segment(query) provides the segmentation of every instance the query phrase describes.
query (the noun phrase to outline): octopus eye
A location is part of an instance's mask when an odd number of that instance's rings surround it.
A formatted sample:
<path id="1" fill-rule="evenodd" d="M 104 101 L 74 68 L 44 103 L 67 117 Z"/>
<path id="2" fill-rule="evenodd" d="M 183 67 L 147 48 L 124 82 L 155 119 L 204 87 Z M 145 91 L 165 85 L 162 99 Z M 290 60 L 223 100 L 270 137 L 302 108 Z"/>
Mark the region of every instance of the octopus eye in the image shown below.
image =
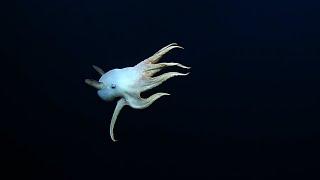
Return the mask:
<path id="1" fill-rule="evenodd" d="M 114 85 L 113 83 L 111 86 L 112 89 L 115 89 L 116 87 L 115 83 Z"/>

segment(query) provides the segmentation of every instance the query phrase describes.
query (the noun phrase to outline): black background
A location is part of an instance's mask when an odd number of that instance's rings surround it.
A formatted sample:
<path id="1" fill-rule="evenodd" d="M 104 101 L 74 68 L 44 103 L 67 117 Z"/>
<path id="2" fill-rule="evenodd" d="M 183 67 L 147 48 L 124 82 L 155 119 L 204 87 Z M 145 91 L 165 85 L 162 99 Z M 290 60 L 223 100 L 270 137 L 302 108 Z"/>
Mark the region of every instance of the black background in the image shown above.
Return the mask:
<path id="1" fill-rule="evenodd" d="M 1 93 L 3 105 L 0 124 L 2 177 L 25 179 L 79 179 L 144 178 L 207 177 L 214 179 L 317 179 L 319 162 L 320 121 L 320 50 L 319 2 L 315 1 L 282 0 L 260 1 L 247 0 L 153 1 L 122 1 L 22 0 L 12 2 L 2 7 L 1 60 Z M 162 97 L 146 110 L 136 110 L 126 106 L 120 114 L 115 129 L 116 143 L 111 141 L 108 133 L 109 123 L 116 103 L 104 102 L 98 98 L 94 89 L 84 84 L 84 78 L 99 78 L 92 68 L 92 64 L 98 65 L 105 70 L 133 66 L 171 42 L 176 42 L 186 49 L 174 50 L 164 57 L 162 61 L 178 62 L 191 67 L 191 74 L 185 77 L 174 77 L 145 95 L 157 92 L 169 92 L 171 96 Z"/>

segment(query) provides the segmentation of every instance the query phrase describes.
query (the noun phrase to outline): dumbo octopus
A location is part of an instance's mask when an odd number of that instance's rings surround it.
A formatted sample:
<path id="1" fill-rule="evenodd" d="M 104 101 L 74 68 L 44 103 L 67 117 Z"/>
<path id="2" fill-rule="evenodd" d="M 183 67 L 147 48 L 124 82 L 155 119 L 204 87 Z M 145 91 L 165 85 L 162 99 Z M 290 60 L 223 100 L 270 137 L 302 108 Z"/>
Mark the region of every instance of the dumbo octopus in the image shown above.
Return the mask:
<path id="1" fill-rule="evenodd" d="M 171 50 L 175 48 L 183 48 L 175 43 L 171 43 L 158 51 L 155 54 L 132 67 L 128 67 L 120 69 L 114 69 L 109 71 L 105 73 L 102 69 L 94 65 L 93 64 L 93 68 L 102 76 L 98 81 L 90 79 L 86 79 L 85 83 L 97 89 L 98 89 L 98 96 L 102 99 L 106 101 L 111 101 L 116 98 L 120 98 L 117 102 L 111 121 L 110 126 L 110 135 L 112 140 L 115 141 L 113 130 L 117 117 L 120 111 L 125 105 L 129 105 L 131 107 L 135 109 L 143 109 L 148 107 L 155 101 L 161 97 L 170 94 L 166 93 L 156 93 L 145 99 L 140 96 L 140 93 L 146 91 L 155 87 L 159 85 L 170 78 L 176 76 L 184 76 L 190 74 L 188 73 L 185 74 L 177 72 L 169 72 L 153 77 L 154 74 L 158 72 L 162 69 L 169 66 L 177 66 L 183 68 L 190 69 L 190 67 L 185 66 L 179 63 L 171 62 L 167 63 L 165 62 L 161 63 L 157 63 L 161 58 L 165 54 Z"/>

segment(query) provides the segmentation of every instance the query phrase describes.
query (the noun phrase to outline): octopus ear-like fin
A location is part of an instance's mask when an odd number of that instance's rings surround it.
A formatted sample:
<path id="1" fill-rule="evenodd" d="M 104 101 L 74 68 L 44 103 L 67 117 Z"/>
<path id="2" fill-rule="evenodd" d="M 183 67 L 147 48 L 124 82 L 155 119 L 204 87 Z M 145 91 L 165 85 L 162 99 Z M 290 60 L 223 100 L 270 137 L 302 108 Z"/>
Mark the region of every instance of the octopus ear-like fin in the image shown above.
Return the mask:
<path id="1" fill-rule="evenodd" d="M 85 83 L 97 89 L 102 89 L 104 85 L 103 84 L 103 83 L 97 81 L 92 79 L 85 79 Z"/>
<path id="2" fill-rule="evenodd" d="M 122 99 L 118 100 L 117 104 L 112 117 L 110 125 L 110 134 L 111 138 L 114 142 L 117 141 L 114 137 L 114 135 L 113 131 L 115 123 L 120 112 L 122 108 L 126 105 L 127 105 L 127 103 L 125 99 L 124 98 L 120 98 Z"/>
<path id="3" fill-rule="evenodd" d="M 103 75 L 105 73 L 100 67 L 93 65 L 91 66 L 101 75 Z"/>

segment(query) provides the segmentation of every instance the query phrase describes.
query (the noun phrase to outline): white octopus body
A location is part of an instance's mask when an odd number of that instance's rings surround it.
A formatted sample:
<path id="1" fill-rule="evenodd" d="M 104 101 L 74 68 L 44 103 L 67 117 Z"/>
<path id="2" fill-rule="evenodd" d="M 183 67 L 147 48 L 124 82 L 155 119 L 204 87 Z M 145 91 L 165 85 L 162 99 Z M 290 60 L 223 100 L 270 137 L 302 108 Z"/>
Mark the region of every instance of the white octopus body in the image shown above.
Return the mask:
<path id="1" fill-rule="evenodd" d="M 106 73 L 100 68 L 96 66 L 92 67 L 101 75 L 102 75 L 98 82 L 90 79 L 86 79 L 85 82 L 89 85 L 94 87 L 98 89 L 98 96 L 102 99 L 106 101 L 111 101 L 116 98 L 120 98 L 118 101 L 111 120 L 110 127 L 110 135 L 112 140 L 115 141 L 113 130 L 117 117 L 121 109 L 126 105 L 136 109 L 143 109 L 149 106 L 160 97 L 166 95 L 170 95 L 167 93 L 157 93 L 145 99 L 140 96 L 140 93 L 146 91 L 155 87 L 159 85 L 168 79 L 175 76 L 181 76 L 189 74 L 187 72 L 186 74 L 175 72 L 168 72 L 158 76 L 154 77 L 152 76 L 158 72 L 162 69 L 169 66 L 177 66 L 183 68 L 189 69 L 190 67 L 185 66 L 181 64 L 172 62 L 168 63 L 157 63 L 164 54 L 175 48 L 183 48 L 179 46 L 175 43 L 173 43 L 161 49 L 156 53 L 152 56 L 139 63 L 133 67 L 128 67 L 120 69 L 115 69 L 111 70 Z"/>

